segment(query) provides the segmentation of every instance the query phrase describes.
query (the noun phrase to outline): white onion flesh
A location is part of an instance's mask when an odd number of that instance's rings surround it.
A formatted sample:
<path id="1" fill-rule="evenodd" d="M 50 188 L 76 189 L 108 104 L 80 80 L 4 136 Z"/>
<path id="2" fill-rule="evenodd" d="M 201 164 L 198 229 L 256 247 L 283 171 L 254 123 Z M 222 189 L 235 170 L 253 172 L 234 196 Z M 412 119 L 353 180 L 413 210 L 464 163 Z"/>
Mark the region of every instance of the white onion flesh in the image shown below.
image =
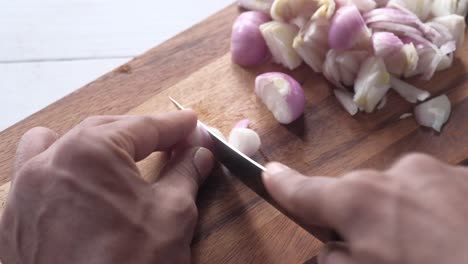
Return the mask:
<path id="1" fill-rule="evenodd" d="M 272 113 L 279 123 L 283 124 L 287 124 L 291 123 L 297 119 L 303 114 L 305 105 L 305 97 L 304 92 L 300 84 L 290 76 L 283 73 L 274 72 L 272 73 L 267 73 L 257 76 L 255 83 L 255 92 L 258 96 Z"/>
<path id="2" fill-rule="evenodd" d="M 450 115 L 451 111 L 451 105 L 450 101 L 446 95 L 441 95 L 417 106 L 414 110 L 415 116 L 418 123 L 423 126 L 430 127 L 437 131 L 437 132 L 441 132 L 442 127 L 447 121 Z"/>
<path id="3" fill-rule="evenodd" d="M 424 101 L 430 97 L 430 93 L 426 91 L 420 89 L 395 77 L 391 77 L 391 84 L 393 89 L 401 96 L 406 100 L 411 103 L 416 103 L 419 101 Z"/>
<path id="4" fill-rule="evenodd" d="M 354 102 L 368 113 L 373 112 L 378 103 L 382 100 L 390 88 L 390 75 L 386 69 L 385 65 L 382 58 L 375 57 L 371 57 L 364 61 L 358 74 L 354 87 L 355 91 Z"/>
<path id="5" fill-rule="evenodd" d="M 261 141 L 259 136 L 256 132 L 251 129 L 245 128 L 234 128 L 230 133 L 228 141 L 229 144 L 241 152 L 250 157 L 257 153 L 261 145 Z"/>
<path id="6" fill-rule="evenodd" d="M 277 21 L 285 22 L 289 22 L 298 26 L 301 27 L 305 24 L 316 11 L 319 7 L 320 4 L 319 1 L 313 0 L 275 0 L 272 5 L 270 12 L 272 18 Z"/>
<path id="7" fill-rule="evenodd" d="M 250 10 L 262 12 L 266 14 L 268 14 L 270 13 L 270 9 L 273 2 L 273 0 L 237 0 L 237 2 L 239 6 L 248 10 Z"/>
<path id="8" fill-rule="evenodd" d="M 334 13 L 335 9 L 335 5 L 332 0 L 329 5 L 322 5 L 316 12 L 305 26 L 301 28 L 293 43 L 293 47 L 303 60 L 308 65 L 316 72 L 318 73 L 322 72 L 325 57 L 329 48 L 328 41 L 328 36 L 330 24 L 330 18 Z"/>
<path id="9" fill-rule="evenodd" d="M 358 107 L 353 100 L 353 95 L 350 93 L 346 91 L 339 89 L 334 89 L 334 93 L 336 97 L 340 103 L 349 114 L 353 116 L 357 114 L 359 109 L 358 108 Z"/>
<path id="10" fill-rule="evenodd" d="M 281 64 L 287 68 L 291 70 L 296 68 L 301 65 L 302 61 L 301 57 L 296 52 L 293 47 L 293 42 L 298 32 L 298 27 L 282 22 L 275 21 L 271 21 L 260 26 L 260 29 L 269 49 L 272 54 L 274 61 Z"/>
<path id="11" fill-rule="evenodd" d="M 400 120 L 406 119 L 413 116 L 413 113 L 405 113 L 400 116 Z"/>
<path id="12" fill-rule="evenodd" d="M 448 16 L 443 16 L 434 18 L 431 22 L 445 26 L 447 30 L 451 33 L 454 39 L 457 43 L 457 48 L 461 48 L 464 42 L 466 25 L 464 17 L 459 15 L 446 15 Z"/>

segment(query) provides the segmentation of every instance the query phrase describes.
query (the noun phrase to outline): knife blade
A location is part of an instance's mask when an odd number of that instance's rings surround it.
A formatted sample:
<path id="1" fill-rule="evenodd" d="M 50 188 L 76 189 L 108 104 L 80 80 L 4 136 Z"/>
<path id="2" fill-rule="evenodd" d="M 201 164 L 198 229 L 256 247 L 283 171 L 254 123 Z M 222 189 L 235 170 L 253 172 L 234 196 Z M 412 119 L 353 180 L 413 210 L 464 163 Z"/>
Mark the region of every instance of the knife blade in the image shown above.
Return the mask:
<path id="1" fill-rule="evenodd" d="M 307 231 L 323 242 L 332 241 L 340 241 L 342 240 L 338 234 L 331 230 L 308 225 L 298 221 L 280 206 L 270 195 L 263 184 L 262 177 L 262 173 L 267 171 L 265 167 L 244 154 L 231 145 L 218 135 L 208 126 L 199 120 L 198 119 L 198 124 L 208 131 L 214 142 L 214 146 L 213 153 L 216 159 L 240 180 L 252 190 L 286 216 Z M 186 108 L 171 97 L 169 97 L 172 103 L 180 110 L 184 110 Z"/>

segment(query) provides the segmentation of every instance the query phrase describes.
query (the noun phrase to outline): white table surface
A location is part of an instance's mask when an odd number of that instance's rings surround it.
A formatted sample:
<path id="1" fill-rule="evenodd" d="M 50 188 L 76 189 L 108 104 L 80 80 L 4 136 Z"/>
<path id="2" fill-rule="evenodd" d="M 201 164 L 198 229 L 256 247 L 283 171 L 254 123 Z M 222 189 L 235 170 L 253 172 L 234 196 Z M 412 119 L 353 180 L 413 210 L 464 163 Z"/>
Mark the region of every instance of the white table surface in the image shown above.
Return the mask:
<path id="1" fill-rule="evenodd" d="M 171 1 L 149 0 L 16 0 L 0 2 L 0 88 L 2 92 L 0 99 L 0 131 L 25 118 L 136 56 L 170 38 L 233 2 L 232 0 L 187 0 Z"/>

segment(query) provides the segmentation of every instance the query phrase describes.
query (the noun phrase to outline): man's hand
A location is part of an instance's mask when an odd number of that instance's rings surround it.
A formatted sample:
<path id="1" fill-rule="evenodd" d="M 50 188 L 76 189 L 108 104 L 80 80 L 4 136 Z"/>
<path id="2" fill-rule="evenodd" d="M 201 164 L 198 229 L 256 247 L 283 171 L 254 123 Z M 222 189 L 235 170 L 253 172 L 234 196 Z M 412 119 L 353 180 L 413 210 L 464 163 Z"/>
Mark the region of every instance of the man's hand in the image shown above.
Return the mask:
<path id="1" fill-rule="evenodd" d="M 190 245 L 197 219 L 197 208 L 195 202 L 198 188 L 213 167 L 213 155 L 204 148 L 182 150 L 178 148 L 172 152 L 170 160 L 159 176 L 157 182 L 149 184 L 142 179 L 135 162 L 140 161 L 155 151 L 170 151 L 193 131 L 197 123 L 196 115 L 191 111 L 181 111 L 167 114 L 141 117 L 119 116 L 106 116 L 89 118 L 60 138 L 53 132 L 44 128 L 36 128 L 25 134 L 19 143 L 16 164 L 7 206 L 0 224 L 0 257 L 5 264 L 16 263 L 100 263 L 190 263 Z"/>
<path id="2" fill-rule="evenodd" d="M 466 168 L 449 166 L 423 154 L 413 154 L 402 159 L 387 171 L 354 171 L 339 178 L 319 177 L 305 177 L 277 163 L 269 164 L 263 179 L 269 192 L 278 203 L 306 227 L 319 226 L 334 229 L 341 235 L 345 242 L 341 243 L 334 242 L 327 244 L 319 256 L 319 264 L 404 264 L 433 264 L 446 263 L 457 264 L 466 263 L 468 259 L 468 172 Z"/>

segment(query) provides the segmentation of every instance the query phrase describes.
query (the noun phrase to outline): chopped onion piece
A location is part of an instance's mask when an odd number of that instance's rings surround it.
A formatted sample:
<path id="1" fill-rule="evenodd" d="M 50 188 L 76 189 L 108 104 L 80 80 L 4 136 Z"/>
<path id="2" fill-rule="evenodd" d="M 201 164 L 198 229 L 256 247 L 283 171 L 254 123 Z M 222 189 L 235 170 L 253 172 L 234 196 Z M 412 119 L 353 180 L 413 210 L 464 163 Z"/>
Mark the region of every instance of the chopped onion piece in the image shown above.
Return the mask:
<path id="1" fill-rule="evenodd" d="M 235 128 L 248 128 L 250 124 L 250 120 L 248 119 L 245 119 L 241 120 L 237 123 L 236 124 L 234 127 Z"/>
<path id="2" fill-rule="evenodd" d="M 359 11 L 354 5 L 347 5 L 349 6 L 344 6 L 338 9 L 332 20 L 330 27 L 329 36 L 329 44 L 332 49 L 339 50 L 343 50 L 350 49 L 354 47 L 367 47 L 370 41 L 371 33 Z"/>
<path id="3" fill-rule="evenodd" d="M 350 93 L 346 91 L 339 89 L 334 89 L 334 93 L 336 98 L 337 98 L 340 103 L 349 114 L 353 116 L 358 113 L 358 109 L 359 110 L 357 106 L 353 100 L 353 95 Z"/>
<path id="4" fill-rule="evenodd" d="M 437 71 L 441 71 L 445 70 L 449 68 L 453 65 L 454 55 L 453 53 L 450 54 L 446 56 L 443 56 L 443 57 L 437 68 Z"/>
<path id="5" fill-rule="evenodd" d="M 400 38 L 398 38 L 395 34 L 388 32 L 377 32 L 373 34 L 372 38 L 374 50 L 376 56 L 384 58 L 395 53 L 395 52 L 399 52 L 403 47 L 403 43 Z"/>
<path id="6" fill-rule="evenodd" d="M 296 68 L 302 64 L 302 60 L 294 49 L 293 44 L 294 39 L 298 32 L 298 29 L 294 26 L 286 23 L 275 21 L 271 21 L 260 26 L 260 29 L 269 49 L 273 56 L 275 62 L 279 63 L 291 70 Z"/>
<path id="7" fill-rule="evenodd" d="M 433 0 L 432 9 L 432 11 L 433 15 L 437 17 L 450 15 L 455 14 L 465 17 L 467 15 L 468 1 L 466 0 Z"/>
<path id="8" fill-rule="evenodd" d="M 305 97 L 304 92 L 300 84 L 290 76 L 283 73 L 272 72 L 274 73 L 266 73 L 257 77 L 255 83 L 255 92 L 272 113 L 279 123 L 283 124 L 287 124 L 291 123 L 301 116 L 304 111 L 305 103 Z"/>
<path id="9" fill-rule="evenodd" d="M 237 0 L 238 5 L 248 10 L 258 11 L 261 12 L 268 14 L 270 13 L 270 9 L 273 2 L 273 0 Z"/>
<path id="10" fill-rule="evenodd" d="M 277 21 L 286 22 L 295 24 L 300 27 L 304 25 L 316 11 L 319 7 L 320 4 L 318 0 L 275 0 L 272 5 L 270 13 L 272 18 Z"/>
<path id="11" fill-rule="evenodd" d="M 259 135 L 254 131 L 250 129 L 246 128 L 234 128 L 230 133 L 228 141 L 229 144 L 234 147 L 247 156 L 251 157 L 259 150 L 261 145 L 261 141 Z"/>
<path id="12" fill-rule="evenodd" d="M 461 48 L 464 42 L 466 25 L 464 17 L 463 17 L 459 15 L 446 15 L 448 16 L 443 16 L 434 18 L 431 22 L 445 26 L 448 31 L 450 32 L 453 37 L 453 38 L 457 43 L 457 48 Z M 447 1 L 449 0 L 445 0 L 443 1 Z"/>
<path id="13" fill-rule="evenodd" d="M 377 7 L 377 5 L 376 1 L 372 0 L 336 0 L 337 4 L 341 6 L 350 5 L 354 5 L 362 12 L 367 12 Z"/>
<path id="14" fill-rule="evenodd" d="M 237 64 L 244 66 L 253 66 L 264 62 L 268 55 L 268 48 L 259 28 L 261 24 L 267 23 L 270 19 L 266 14 L 255 11 L 249 11 L 241 14 L 236 20 L 232 27 L 231 42 L 231 49 L 232 61 Z"/>
<path id="15" fill-rule="evenodd" d="M 431 13 L 432 5 L 432 0 L 403 0 L 395 1 L 391 0 L 390 2 L 402 2 L 404 3 L 406 8 L 407 8 L 418 17 L 422 20 L 424 21 L 428 18 Z"/>
<path id="16" fill-rule="evenodd" d="M 334 2 L 332 1 L 328 4 L 323 4 L 316 12 L 311 19 L 300 31 L 294 40 L 293 47 L 302 58 L 314 71 L 318 73 L 322 72 L 323 64 L 324 63 L 326 54 L 329 48 L 328 41 L 328 35 L 330 24 L 330 17 L 334 14 L 335 6 Z"/>
<path id="17" fill-rule="evenodd" d="M 344 89 L 344 86 L 353 86 L 360 67 L 362 63 L 366 58 L 369 52 L 356 50 L 339 52 L 332 49 L 327 54 L 326 59 L 324 64 L 323 73 L 326 78 L 336 86 Z"/>
<path id="18" fill-rule="evenodd" d="M 384 97 L 390 88 L 390 75 L 386 69 L 385 65 L 382 58 L 374 57 L 370 57 L 363 62 L 359 71 L 354 87 L 355 92 L 354 101 L 359 107 L 369 113 L 373 111 L 377 105 Z"/>
<path id="19" fill-rule="evenodd" d="M 411 113 L 405 113 L 400 116 L 400 120 L 406 119 L 413 116 L 413 114 Z"/>
<path id="20" fill-rule="evenodd" d="M 450 101 L 446 95 L 441 95 L 417 106 L 414 111 L 417 122 L 422 126 L 431 127 L 438 132 L 441 132 L 442 127 L 447 121 L 450 115 L 451 109 L 451 105 Z"/>
<path id="21" fill-rule="evenodd" d="M 383 109 L 386 105 L 388 100 L 387 97 L 388 96 L 384 96 L 383 98 L 378 105 L 377 108 L 379 110 Z"/>
<path id="22" fill-rule="evenodd" d="M 416 103 L 419 101 L 424 101 L 430 97 L 430 93 L 426 91 L 420 89 L 395 77 L 391 77 L 391 84 L 393 89 L 401 96 L 406 100 L 411 103 Z"/>

